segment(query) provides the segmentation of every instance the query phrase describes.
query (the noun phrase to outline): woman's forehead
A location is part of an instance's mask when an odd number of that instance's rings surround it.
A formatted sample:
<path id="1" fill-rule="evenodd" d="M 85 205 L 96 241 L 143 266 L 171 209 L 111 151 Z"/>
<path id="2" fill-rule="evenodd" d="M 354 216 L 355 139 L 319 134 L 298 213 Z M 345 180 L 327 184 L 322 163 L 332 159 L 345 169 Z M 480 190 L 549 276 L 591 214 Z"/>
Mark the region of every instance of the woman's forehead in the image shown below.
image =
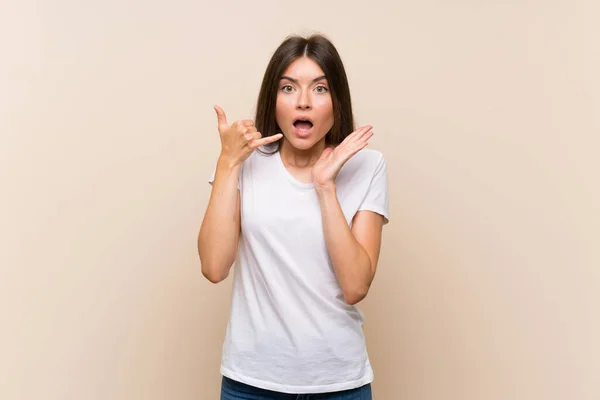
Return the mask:
<path id="1" fill-rule="evenodd" d="M 312 81 L 325 75 L 323 71 L 319 65 L 313 60 L 308 57 L 301 57 L 290 64 L 287 68 L 282 75 L 282 77 L 288 77 L 298 81 Z"/>

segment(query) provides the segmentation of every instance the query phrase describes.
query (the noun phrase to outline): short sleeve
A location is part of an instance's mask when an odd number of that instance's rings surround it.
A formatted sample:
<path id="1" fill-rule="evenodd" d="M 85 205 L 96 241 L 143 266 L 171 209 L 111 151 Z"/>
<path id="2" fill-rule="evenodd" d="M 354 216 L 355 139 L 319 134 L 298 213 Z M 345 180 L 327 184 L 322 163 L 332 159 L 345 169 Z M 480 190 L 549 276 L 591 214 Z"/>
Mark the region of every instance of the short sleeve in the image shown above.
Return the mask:
<path id="1" fill-rule="evenodd" d="M 367 193 L 363 201 L 357 211 L 365 210 L 372 211 L 381 215 L 384 217 L 384 226 L 389 222 L 389 203 L 388 188 L 387 165 L 383 156 L 381 156 L 373 174 Z"/>

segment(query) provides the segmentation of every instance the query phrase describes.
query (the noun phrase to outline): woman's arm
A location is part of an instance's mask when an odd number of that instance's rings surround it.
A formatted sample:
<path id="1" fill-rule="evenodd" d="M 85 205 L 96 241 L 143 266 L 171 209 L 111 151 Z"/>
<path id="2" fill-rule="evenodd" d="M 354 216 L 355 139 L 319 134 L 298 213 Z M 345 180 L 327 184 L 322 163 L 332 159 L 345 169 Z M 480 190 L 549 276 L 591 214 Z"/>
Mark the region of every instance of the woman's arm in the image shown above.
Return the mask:
<path id="1" fill-rule="evenodd" d="M 198 236 L 198 251 L 201 262 L 203 275 L 211 282 L 218 283 L 226 278 L 236 258 L 240 231 L 240 195 L 238 187 L 240 170 L 244 161 L 259 147 L 279 140 L 283 135 L 279 134 L 263 138 L 261 133 L 257 131 L 252 120 L 242 120 L 229 124 L 223 110 L 215 105 L 222 150 L 217 165 L 210 198 Z"/>
<path id="2" fill-rule="evenodd" d="M 346 137 L 342 143 L 334 148 L 326 148 L 312 170 L 313 180 L 320 204 L 325 239 L 327 248 L 331 258 L 337 278 L 348 304 L 355 304 L 362 300 L 367 294 L 375 274 L 380 250 L 382 230 L 384 219 L 382 215 L 371 211 L 361 210 L 353 218 L 352 230 L 348 225 L 337 197 L 335 180 L 342 166 L 353 156 L 367 145 L 369 139 L 373 136 L 372 127 L 368 125 L 358 129 Z"/>
<path id="3" fill-rule="evenodd" d="M 358 211 L 353 220 L 352 229 L 350 229 L 343 213 L 335 191 L 335 186 L 329 186 L 325 188 L 316 188 L 321 207 L 323 226 L 326 244 L 334 267 L 335 273 L 344 295 L 345 301 L 349 304 L 353 305 L 365 298 L 375 275 L 380 249 L 383 221 L 382 215 L 369 211 Z"/>
<path id="4" fill-rule="evenodd" d="M 232 165 L 225 159 L 220 157 L 218 162 L 210 198 L 198 237 L 198 249 L 203 275 L 213 283 L 218 283 L 227 277 L 236 257 L 240 228 L 240 196 L 238 186 L 238 179 L 240 171 L 240 165 Z"/>

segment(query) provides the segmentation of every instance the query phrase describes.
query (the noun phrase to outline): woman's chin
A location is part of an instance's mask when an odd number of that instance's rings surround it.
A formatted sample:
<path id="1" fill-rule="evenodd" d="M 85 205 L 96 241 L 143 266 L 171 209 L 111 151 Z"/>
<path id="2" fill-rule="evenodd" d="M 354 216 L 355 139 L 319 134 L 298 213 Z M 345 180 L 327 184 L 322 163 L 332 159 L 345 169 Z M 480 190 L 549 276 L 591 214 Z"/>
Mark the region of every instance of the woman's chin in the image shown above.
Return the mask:
<path id="1" fill-rule="evenodd" d="M 286 135 L 286 139 L 293 148 L 300 150 L 309 150 L 315 146 L 320 140 L 316 136 L 312 135 L 305 137 L 299 137 L 294 134 L 290 135 Z"/>
<path id="2" fill-rule="evenodd" d="M 315 144 L 315 140 L 310 140 L 310 138 L 306 138 L 300 139 L 296 137 L 293 137 L 292 140 L 288 140 L 292 147 L 298 150 L 308 150 L 312 148 Z"/>

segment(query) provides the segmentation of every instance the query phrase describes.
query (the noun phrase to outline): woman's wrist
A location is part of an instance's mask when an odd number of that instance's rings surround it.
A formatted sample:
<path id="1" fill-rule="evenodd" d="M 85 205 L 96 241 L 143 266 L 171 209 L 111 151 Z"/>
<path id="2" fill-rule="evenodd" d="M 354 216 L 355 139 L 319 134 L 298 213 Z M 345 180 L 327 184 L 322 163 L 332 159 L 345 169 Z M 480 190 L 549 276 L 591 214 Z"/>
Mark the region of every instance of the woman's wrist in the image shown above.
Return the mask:
<path id="1" fill-rule="evenodd" d="M 323 184 L 314 183 L 315 190 L 316 192 L 319 197 L 322 198 L 334 195 L 335 197 L 336 193 L 336 187 L 335 183 Z"/>
<path id="2" fill-rule="evenodd" d="M 233 170 L 240 167 L 241 163 L 237 160 L 233 159 L 227 155 L 222 153 L 221 153 L 218 159 L 217 166 L 220 168 L 224 168 L 228 170 Z"/>

